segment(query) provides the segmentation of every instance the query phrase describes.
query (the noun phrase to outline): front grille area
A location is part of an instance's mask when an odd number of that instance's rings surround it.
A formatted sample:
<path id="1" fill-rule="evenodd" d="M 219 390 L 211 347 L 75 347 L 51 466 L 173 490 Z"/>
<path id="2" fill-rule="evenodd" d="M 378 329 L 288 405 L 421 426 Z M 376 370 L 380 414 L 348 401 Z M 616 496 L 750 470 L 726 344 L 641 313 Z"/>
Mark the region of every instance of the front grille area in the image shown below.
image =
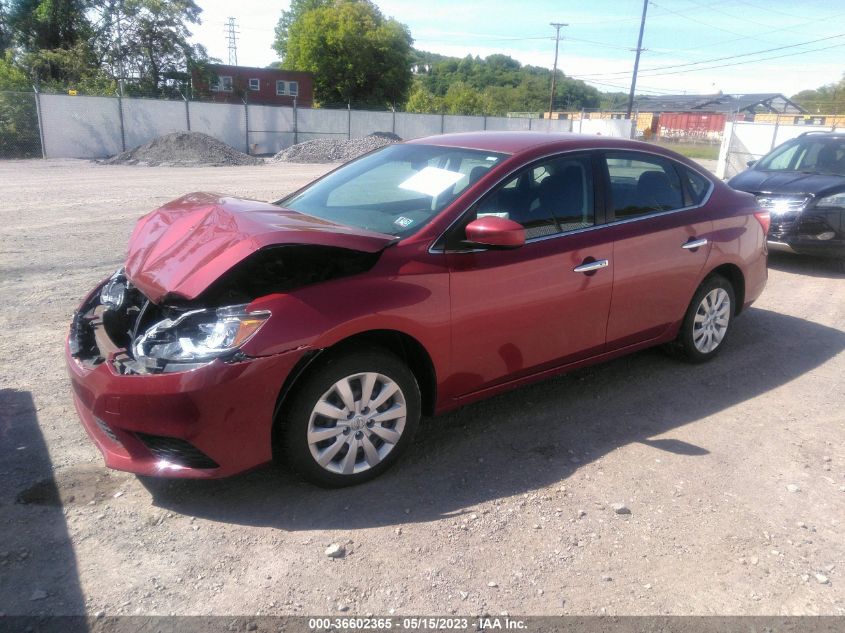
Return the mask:
<path id="1" fill-rule="evenodd" d="M 768 239 L 778 241 L 782 240 L 793 231 L 799 221 L 802 212 L 811 198 L 806 195 L 785 195 L 761 194 L 756 197 L 757 201 L 761 208 L 770 211 L 771 224 L 768 235 Z"/>
<path id="2" fill-rule="evenodd" d="M 201 469 L 208 469 L 220 467 L 217 463 L 187 441 L 177 438 L 136 433 L 138 438 L 154 456 L 171 464 L 188 468 Z"/>

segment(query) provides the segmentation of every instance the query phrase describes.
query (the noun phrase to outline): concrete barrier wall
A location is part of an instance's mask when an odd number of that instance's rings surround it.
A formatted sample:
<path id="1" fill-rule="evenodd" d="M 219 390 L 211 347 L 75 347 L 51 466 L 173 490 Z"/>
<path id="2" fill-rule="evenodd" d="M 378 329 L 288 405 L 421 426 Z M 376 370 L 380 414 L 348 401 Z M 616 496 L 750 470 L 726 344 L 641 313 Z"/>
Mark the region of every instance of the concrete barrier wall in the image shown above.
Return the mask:
<path id="1" fill-rule="evenodd" d="M 353 110 L 351 113 L 351 137 L 358 137 L 364 136 L 377 132 L 385 132 L 392 133 L 394 130 L 394 114 L 390 112 L 358 111 Z"/>
<path id="2" fill-rule="evenodd" d="M 184 101 L 171 101 L 124 98 L 122 101 L 126 148 L 130 149 L 163 135 L 187 129 L 186 110 L 186 105 Z"/>
<path id="3" fill-rule="evenodd" d="M 251 154 L 274 154 L 294 144 L 294 115 L 292 107 L 250 105 L 248 109 L 249 113 L 249 141 Z"/>
<path id="4" fill-rule="evenodd" d="M 145 99 L 125 99 L 41 94 L 45 157 L 101 158 L 122 152 L 121 124 L 126 147 L 130 149 L 162 135 L 187 129 L 212 135 L 239 150 L 253 154 L 273 154 L 295 143 L 318 138 L 339 139 L 362 136 L 376 132 L 393 132 L 406 140 L 452 132 L 503 131 L 571 132 L 573 123 L 567 119 L 546 120 L 536 119 L 338 110 L 301 108 L 295 111 L 290 107 L 192 102 L 158 100 Z M 629 137 L 631 122 L 624 120 L 586 120 L 573 131 L 610 136 Z"/>
<path id="5" fill-rule="evenodd" d="M 117 98 L 93 97 L 41 94 L 40 99 L 44 144 L 44 153 L 47 158 L 104 158 L 122 152 L 120 115 Z"/>
<path id="6" fill-rule="evenodd" d="M 190 102 L 191 131 L 202 132 L 215 137 L 242 152 L 247 152 L 246 127 L 246 114 L 244 105 L 223 104 L 199 102 Z"/>

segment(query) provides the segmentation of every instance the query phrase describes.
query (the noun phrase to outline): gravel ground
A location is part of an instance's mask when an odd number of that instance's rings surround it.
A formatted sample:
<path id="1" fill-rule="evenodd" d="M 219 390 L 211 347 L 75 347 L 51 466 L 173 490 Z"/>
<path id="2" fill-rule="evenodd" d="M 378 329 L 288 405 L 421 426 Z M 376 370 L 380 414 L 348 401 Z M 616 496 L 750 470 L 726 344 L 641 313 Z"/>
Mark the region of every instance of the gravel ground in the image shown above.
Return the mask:
<path id="1" fill-rule="evenodd" d="M 263 159 L 250 156 L 207 134 L 195 132 L 176 132 L 159 137 L 139 146 L 100 162 L 105 164 L 116 165 L 164 166 L 226 166 L 259 165 L 264 163 Z"/>
<path id="2" fill-rule="evenodd" d="M 347 162 L 361 155 L 389 144 L 401 141 L 401 137 L 389 132 L 376 132 L 365 136 L 349 139 L 315 139 L 294 145 L 276 154 L 271 160 L 275 162 L 312 163 Z"/>
<path id="3" fill-rule="evenodd" d="M 682 365 L 653 350 L 573 373 L 423 423 L 415 448 L 395 470 L 363 487 L 338 491 L 319 490 L 274 467 L 220 482 L 149 480 L 103 469 L 100 456 L 77 422 L 63 368 L 62 343 L 73 307 L 96 282 L 119 265 L 132 224 L 139 215 L 185 192 L 206 189 L 270 200 L 325 172 L 329 165 L 272 164 L 258 167 L 170 169 L 96 165 L 85 161 L 0 162 L 0 461 L 0 614 L 122 614 L 481 614 L 845 614 L 845 389 L 845 307 L 844 276 L 822 261 L 772 255 L 770 283 L 759 303 L 739 319 L 729 345 L 715 362 L 701 366 Z M 333 543 L 344 549 L 338 558 L 326 554 Z"/>

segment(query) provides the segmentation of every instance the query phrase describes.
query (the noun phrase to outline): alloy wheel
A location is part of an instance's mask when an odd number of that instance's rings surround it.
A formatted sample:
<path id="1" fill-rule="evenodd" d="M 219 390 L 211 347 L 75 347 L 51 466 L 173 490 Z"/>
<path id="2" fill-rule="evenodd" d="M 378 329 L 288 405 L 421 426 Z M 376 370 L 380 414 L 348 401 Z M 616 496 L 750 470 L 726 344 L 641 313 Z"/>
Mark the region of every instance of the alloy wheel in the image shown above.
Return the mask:
<path id="1" fill-rule="evenodd" d="M 406 421 L 407 411 L 405 396 L 397 383 L 387 376 L 374 372 L 352 374 L 337 381 L 319 398 L 311 413 L 307 430 L 307 441 L 312 457 L 324 469 L 335 474 L 350 475 L 366 471 L 381 463 L 396 446 L 402 436 Z"/>
<path id="2" fill-rule="evenodd" d="M 693 343 L 698 351 L 705 354 L 712 352 L 720 345 L 727 332 L 730 320 L 731 310 L 731 300 L 729 294 L 722 288 L 715 288 L 704 296 L 695 313 L 693 328 Z"/>

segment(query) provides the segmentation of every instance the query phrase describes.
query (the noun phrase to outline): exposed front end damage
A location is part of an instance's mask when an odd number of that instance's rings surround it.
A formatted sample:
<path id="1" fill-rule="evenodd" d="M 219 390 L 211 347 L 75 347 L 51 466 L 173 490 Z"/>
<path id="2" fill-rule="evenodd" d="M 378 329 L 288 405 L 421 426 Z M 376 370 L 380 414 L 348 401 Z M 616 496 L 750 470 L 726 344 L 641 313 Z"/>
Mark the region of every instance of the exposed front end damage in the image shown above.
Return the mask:
<path id="1" fill-rule="evenodd" d="M 100 449 L 108 466 L 141 474 L 199 478 L 228 476 L 270 461 L 272 424 L 280 389 L 307 350 L 295 349 L 280 353 L 247 355 L 240 350 L 273 316 L 269 310 L 250 307 L 255 299 L 278 293 L 290 293 L 304 287 L 370 270 L 381 254 L 323 245 L 296 244 L 267 246 L 242 259 L 192 299 L 170 292 L 154 302 L 122 268 L 87 295 L 73 316 L 66 347 L 67 363 L 74 391 L 74 402 L 84 427 Z M 237 438 L 233 447 L 233 428 Z"/>

